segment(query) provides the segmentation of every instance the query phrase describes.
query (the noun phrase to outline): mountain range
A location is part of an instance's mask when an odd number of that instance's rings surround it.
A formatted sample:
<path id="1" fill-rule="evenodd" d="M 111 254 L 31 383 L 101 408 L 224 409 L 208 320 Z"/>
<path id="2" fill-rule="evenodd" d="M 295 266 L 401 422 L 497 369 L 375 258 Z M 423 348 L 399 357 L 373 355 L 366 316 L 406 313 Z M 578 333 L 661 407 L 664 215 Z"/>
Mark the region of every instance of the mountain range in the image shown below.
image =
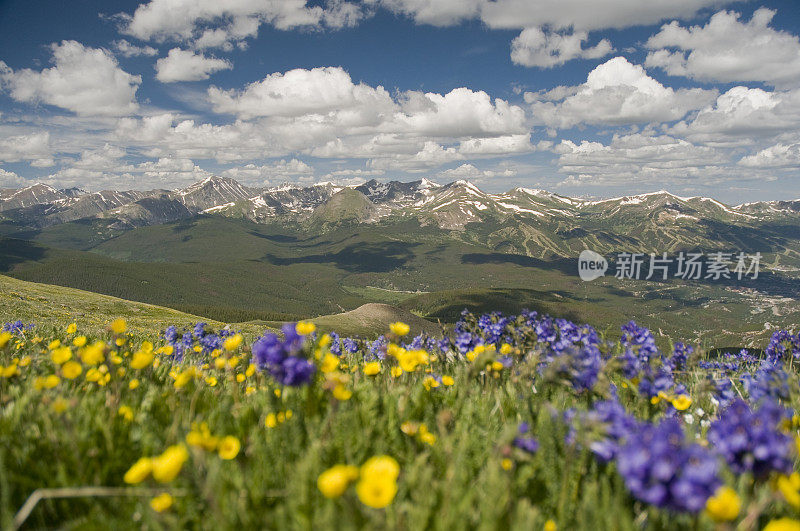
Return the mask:
<path id="1" fill-rule="evenodd" d="M 368 182 L 347 188 L 330 183 L 253 189 L 228 178 L 212 177 L 178 190 L 84 192 L 77 189 L 59 190 L 40 183 L 20 190 L 0 190 L 0 273 L 23 280 L 70 287 L 168 307 L 212 319 L 229 322 L 291 320 L 344 312 L 372 302 L 392 304 L 430 319 L 454 322 L 465 307 L 478 311 L 534 309 L 612 330 L 631 319 L 675 337 L 733 345 L 759 345 L 777 328 L 796 325 L 800 310 L 800 201 L 772 201 L 730 206 L 705 197 L 681 197 L 664 191 L 603 200 L 572 198 L 542 190 L 516 188 L 503 193 L 486 193 L 467 180 L 440 185 L 424 179 L 412 182 Z M 612 260 L 615 252 L 674 253 L 681 251 L 762 253 L 759 279 L 645 281 L 615 278 L 612 273 L 591 282 L 582 282 L 577 274 L 577 256 L 589 248 Z"/>
<path id="2" fill-rule="evenodd" d="M 759 202 L 730 206 L 707 197 L 680 197 L 665 191 L 601 200 L 572 198 L 537 189 L 517 188 L 498 194 L 485 193 L 472 183 L 461 180 L 442 185 L 423 179 L 412 182 L 380 182 L 373 180 L 348 188 L 325 182 L 308 186 L 287 185 L 269 188 L 252 188 L 226 177 L 211 177 L 178 190 L 84 192 L 78 189 L 59 190 L 42 183 L 18 190 L 0 189 L 0 222 L 6 235 L 13 228 L 41 229 L 71 222 L 93 223 L 103 231 L 122 231 L 183 220 L 198 216 L 217 216 L 247 220 L 257 223 L 294 225 L 324 231 L 343 224 L 395 224 L 409 221 L 451 232 L 454 238 L 487 245 L 493 249 L 536 257 L 574 256 L 586 247 L 601 252 L 633 251 L 642 252 L 669 252 L 686 249 L 718 249 L 768 252 L 786 255 L 783 262 L 797 264 L 800 233 L 800 200 Z"/>

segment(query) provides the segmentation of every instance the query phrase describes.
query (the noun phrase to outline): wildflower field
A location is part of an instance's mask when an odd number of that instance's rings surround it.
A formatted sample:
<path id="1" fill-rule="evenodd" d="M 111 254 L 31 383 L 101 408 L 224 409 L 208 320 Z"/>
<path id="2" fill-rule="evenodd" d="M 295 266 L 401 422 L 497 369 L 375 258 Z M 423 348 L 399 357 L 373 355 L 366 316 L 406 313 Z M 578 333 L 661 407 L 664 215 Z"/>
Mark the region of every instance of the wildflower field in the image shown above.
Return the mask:
<path id="1" fill-rule="evenodd" d="M 800 335 L 777 331 L 763 350 L 713 354 L 680 342 L 660 349 L 649 331 L 630 322 L 612 340 L 590 327 L 525 311 L 517 316 L 466 314 L 444 338 L 425 337 L 396 322 L 376 341 L 319 333 L 311 322 L 298 322 L 257 337 L 200 323 L 187 329 L 143 330 L 109 316 L 107 329 L 99 334 L 82 331 L 80 322 L 67 324 L 8 322 L 0 333 L 0 522 L 3 528 L 70 528 L 465 529 L 800 529 L 800 458 L 800 395 L 795 360 L 800 357 Z"/>

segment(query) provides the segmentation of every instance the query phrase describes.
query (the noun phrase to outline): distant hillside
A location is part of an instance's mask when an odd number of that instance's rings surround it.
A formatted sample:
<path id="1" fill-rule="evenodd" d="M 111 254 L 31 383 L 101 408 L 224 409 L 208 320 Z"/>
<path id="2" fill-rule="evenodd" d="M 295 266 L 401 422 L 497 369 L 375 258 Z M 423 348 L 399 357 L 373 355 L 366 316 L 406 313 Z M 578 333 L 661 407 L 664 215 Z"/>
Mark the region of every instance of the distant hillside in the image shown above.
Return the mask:
<path id="1" fill-rule="evenodd" d="M 400 321 L 410 325 L 410 334 L 413 336 L 423 332 L 433 337 L 442 337 L 442 327 L 438 324 L 424 319 L 404 309 L 386 304 L 374 303 L 369 303 L 347 312 L 322 316 L 311 319 L 321 331 L 328 332 L 334 331 L 342 335 L 373 337 L 387 332 L 391 323 Z"/>

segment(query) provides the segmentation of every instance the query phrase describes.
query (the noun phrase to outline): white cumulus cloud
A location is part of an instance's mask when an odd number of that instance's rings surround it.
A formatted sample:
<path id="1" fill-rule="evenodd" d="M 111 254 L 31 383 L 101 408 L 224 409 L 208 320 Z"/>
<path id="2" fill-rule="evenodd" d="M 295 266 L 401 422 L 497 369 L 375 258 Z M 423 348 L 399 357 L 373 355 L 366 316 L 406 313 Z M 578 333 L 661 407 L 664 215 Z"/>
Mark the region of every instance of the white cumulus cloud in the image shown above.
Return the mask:
<path id="1" fill-rule="evenodd" d="M 580 31 L 567 34 L 552 32 L 546 32 L 537 27 L 525 28 L 511 43 L 511 61 L 524 66 L 549 68 L 563 64 L 568 61 L 576 58 L 587 59 L 596 59 L 608 55 L 614 51 L 613 47 L 608 39 L 603 39 L 595 46 L 588 48 L 583 48 L 583 44 L 588 38 L 588 32 Z"/>
<path id="2" fill-rule="evenodd" d="M 191 51 L 174 48 L 169 51 L 167 57 L 158 59 L 155 66 L 157 79 L 164 83 L 183 81 L 194 81 L 208 79 L 212 73 L 222 70 L 231 69 L 232 65 L 229 61 L 215 58 L 206 57 L 201 53 L 196 53 Z"/>
<path id="3" fill-rule="evenodd" d="M 623 57 L 616 57 L 598 66 L 590 72 L 585 83 L 574 90 L 560 90 L 558 95 L 565 95 L 562 101 L 541 101 L 539 93 L 525 93 L 526 99 L 530 104 L 536 122 L 551 127 L 568 128 L 582 123 L 620 125 L 673 121 L 684 117 L 688 112 L 703 107 L 716 97 L 717 91 L 698 89 L 673 89 L 648 76 L 642 66 L 632 64 Z M 553 99 L 545 96 L 544 100 Z"/>
<path id="4" fill-rule="evenodd" d="M 300 27 L 319 27 L 324 26 L 336 28 L 355 25 L 364 15 L 359 5 L 349 2 L 337 1 L 329 2 L 326 8 L 318 6 L 308 6 L 306 0 L 173 0 L 152 0 L 140 5 L 132 15 L 120 14 L 124 21 L 122 32 L 142 40 L 193 42 L 198 48 L 209 47 L 231 47 L 233 43 L 240 43 L 249 37 L 256 36 L 260 24 L 268 24 L 280 30 L 288 30 Z"/>
<path id="5" fill-rule="evenodd" d="M 13 71 L 0 60 L 0 80 L 13 99 L 22 102 L 34 103 L 41 102 L 72 111 L 80 115 L 126 115 L 137 110 L 135 95 L 141 80 L 141 76 L 129 74 L 121 69 L 113 55 L 106 50 L 86 47 L 76 41 L 67 40 L 51 46 L 55 66 L 39 71 L 24 69 Z"/>
<path id="6" fill-rule="evenodd" d="M 140 56 L 154 56 L 158 54 L 158 50 L 150 46 L 139 46 L 132 44 L 124 38 L 111 43 L 118 54 L 126 58 Z"/>
<path id="7" fill-rule="evenodd" d="M 31 165 L 38 167 L 45 167 L 55 165 L 52 158 L 53 152 L 50 143 L 50 135 L 48 131 L 41 131 L 35 133 L 0 137 L 0 162 L 17 162 L 25 160 L 31 162 Z"/>
<path id="8" fill-rule="evenodd" d="M 756 10 L 749 22 L 740 22 L 740 13 L 721 11 L 712 16 L 705 26 L 682 27 L 677 21 L 664 25 L 658 33 L 650 37 L 645 46 L 654 50 L 648 53 L 645 66 L 661 68 L 670 75 L 683 76 L 702 81 L 738 82 L 745 81 L 758 81 L 777 86 L 793 86 L 800 80 L 800 38 L 788 32 L 772 29 L 769 24 L 777 12 L 766 8 Z"/>
<path id="9" fill-rule="evenodd" d="M 648 182 L 660 184 L 690 180 L 699 180 L 705 184 L 716 178 L 733 178 L 728 168 L 730 161 L 726 155 L 711 147 L 695 145 L 685 140 L 666 135 L 650 135 L 638 133 L 629 135 L 615 135 L 609 144 L 590 141 L 573 142 L 565 139 L 554 149 L 559 155 L 558 163 L 559 171 L 573 176 L 570 182 L 580 181 L 595 184 L 624 184 Z"/>
<path id="10" fill-rule="evenodd" d="M 800 143 L 792 144 L 778 144 L 771 146 L 759 151 L 755 154 L 743 157 L 738 163 L 739 165 L 754 168 L 800 168 Z"/>
<path id="11" fill-rule="evenodd" d="M 737 86 L 720 95 L 713 103 L 704 107 L 690 120 L 679 122 L 669 130 L 671 134 L 683 136 L 694 142 L 701 142 L 724 145 L 749 144 L 760 138 L 769 137 L 800 128 L 800 90 L 770 92 L 762 89 Z"/>

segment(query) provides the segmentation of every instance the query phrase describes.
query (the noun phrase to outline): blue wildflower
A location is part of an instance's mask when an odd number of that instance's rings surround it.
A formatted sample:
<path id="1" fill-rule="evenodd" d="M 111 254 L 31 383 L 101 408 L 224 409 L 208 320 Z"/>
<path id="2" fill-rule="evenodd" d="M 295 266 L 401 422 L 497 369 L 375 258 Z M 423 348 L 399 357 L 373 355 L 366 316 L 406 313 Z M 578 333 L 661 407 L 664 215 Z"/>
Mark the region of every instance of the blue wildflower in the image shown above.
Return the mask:
<path id="1" fill-rule="evenodd" d="M 618 470 L 631 494 L 638 499 L 655 506 L 680 511 L 696 513 L 703 509 L 708 499 L 721 483 L 718 473 L 718 461 L 710 451 L 695 443 L 687 443 L 679 421 L 668 417 L 657 424 L 644 423 L 627 435 L 626 441 L 619 450 L 616 461 Z"/>
<path id="2" fill-rule="evenodd" d="M 781 422 L 790 416 L 788 410 L 770 401 L 764 401 L 757 409 L 753 409 L 741 399 L 737 399 L 719 415 L 718 419 L 713 422 L 708 431 L 708 440 L 713 446 L 714 450 L 724 458 L 733 472 L 739 474 L 750 472 L 758 479 L 765 479 L 773 470 L 787 475 L 792 472 L 793 456 L 793 438 L 780 427 Z"/>

